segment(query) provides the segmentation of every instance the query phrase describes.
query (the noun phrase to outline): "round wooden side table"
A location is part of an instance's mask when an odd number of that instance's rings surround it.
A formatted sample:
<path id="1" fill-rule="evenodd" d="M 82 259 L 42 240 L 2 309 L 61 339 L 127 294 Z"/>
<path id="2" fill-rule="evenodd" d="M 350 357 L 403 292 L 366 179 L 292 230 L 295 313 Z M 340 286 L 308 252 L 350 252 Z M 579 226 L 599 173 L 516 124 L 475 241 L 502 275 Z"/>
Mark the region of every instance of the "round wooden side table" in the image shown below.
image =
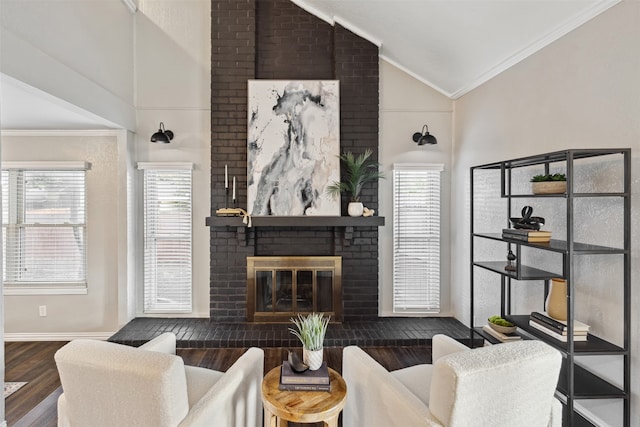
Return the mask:
<path id="1" fill-rule="evenodd" d="M 264 407 L 264 427 L 282 427 L 287 426 L 289 421 L 294 422 L 307 423 L 322 422 L 329 427 L 338 427 L 338 416 L 346 404 L 346 383 L 339 373 L 329 367 L 331 391 L 295 391 L 279 390 L 280 366 L 269 371 L 265 376 L 262 383 L 262 399 Z"/>

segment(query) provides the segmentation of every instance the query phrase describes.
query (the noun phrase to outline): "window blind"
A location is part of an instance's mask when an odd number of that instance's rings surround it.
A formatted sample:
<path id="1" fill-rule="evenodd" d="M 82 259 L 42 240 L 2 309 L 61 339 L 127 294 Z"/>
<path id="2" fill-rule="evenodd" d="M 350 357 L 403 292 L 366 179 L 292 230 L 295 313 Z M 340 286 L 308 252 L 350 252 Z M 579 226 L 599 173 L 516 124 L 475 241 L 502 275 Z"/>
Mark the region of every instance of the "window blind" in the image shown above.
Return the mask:
<path id="1" fill-rule="evenodd" d="M 162 165 L 154 164 L 139 164 L 139 168 L 144 170 L 144 313 L 175 312 L 190 312 L 192 308 L 192 178 L 190 165 L 182 167 L 176 164 L 170 165 L 171 169 L 162 169 Z"/>
<path id="2" fill-rule="evenodd" d="M 27 170 L 12 166 L 2 172 L 3 207 L 2 211 L 4 252 L 3 263 L 3 280 L 6 285 L 57 284 L 86 285 L 86 171 L 64 167 L 60 170 L 38 170 L 36 165 L 32 165 L 32 169 Z"/>
<path id="3" fill-rule="evenodd" d="M 437 313 L 440 309 L 440 184 L 443 165 L 415 164 L 395 164 L 393 172 L 393 204 L 394 208 L 393 229 L 393 312 Z"/>

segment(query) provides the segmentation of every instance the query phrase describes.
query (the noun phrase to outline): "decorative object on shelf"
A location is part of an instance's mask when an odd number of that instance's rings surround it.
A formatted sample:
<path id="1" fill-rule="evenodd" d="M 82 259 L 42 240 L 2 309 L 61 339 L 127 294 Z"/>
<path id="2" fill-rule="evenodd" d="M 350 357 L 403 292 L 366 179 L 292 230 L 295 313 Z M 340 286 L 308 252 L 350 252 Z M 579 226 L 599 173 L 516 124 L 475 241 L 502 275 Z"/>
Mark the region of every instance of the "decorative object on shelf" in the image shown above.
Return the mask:
<path id="1" fill-rule="evenodd" d="M 341 202 L 326 195 L 327 185 L 340 178 L 340 122 L 339 113 L 340 105 L 338 80 L 261 80 L 248 80 L 247 191 L 247 211 L 253 216 L 340 216 Z"/>
<path id="2" fill-rule="evenodd" d="M 367 217 L 372 216 L 375 214 L 375 210 L 367 208 L 368 207 L 363 207 L 363 212 L 362 216 Z"/>
<path id="3" fill-rule="evenodd" d="M 247 213 L 244 209 L 240 208 L 223 208 L 216 210 L 216 216 L 242 216 L 242 222 L 250 228 L 252 227 L 252 222 L 251 215 Z"/>
<path id="4" fill-rule="evenodd" d="M 488 318 L 488 325 L 493 329 L 503 334 L 508 334 L 516 332 L 517 326 L 512 323 L 498 315 L 495 315 Z"/>
<path id="5" fill-rule="evenodd" d="M 509 342 L 514 341 L 521 340 L 522 337 L 514 332 L 506 333 L 500 332 L 493 324 L 489 323 L 489 324 L 483 326 L 482 330 L 497 339 L 501 342 Z"/>
<path id="6" fill-rule="evenodd" d="M 430 144 L 428 145 L 433 145 L 437 144 L 437 140 L 434 136 L 430 134 L 428 130 L 428 126 L 425 124 L 423 127 L 421 132 L 417 132 L 413 134 L 412 138 L 415 143 L 420 146 Z"/>
<path id="7" fill-rule="evenodd" d="M 565 279 L 557 278 L 552 278 L 549 293 L 546 302 L 546 311 L 551 318 L 562 321 L 567 321 L 567 283 Z"/>
<path id="8" fill-rule="evenodd" d="M 317 370 L 321 367 L 323 360 L 323 343 L 330 317 L 328 316 L 325 317 L 322 313 L 311 313 L 306 316 L 299 315 L 295 318 L 290 319 L 297 328 L 289 328 L 289 331 L 299 339 L 303 346 L 303 362 L 308 366 L 310 370 Z"/>
<path id="9" fill-rule="evenodd" d="M 533 216 L 532 217 L 533 209 L 531 206 L 523 206 L 521 213 L 522 217 L 518 218 L 514 217 L 510 218 L 513 228 L 517 229 L 540 230 L 541 226 L 545 223 L 545 219 L 541 217 Z"/>
<path id="10" fill-rule="evenodd" d="M 365 184 L 371 182 L 375 182 L 380 179 L 384 179 L 384 173 L 379 170 L 379 163 L 368 160 L 373 153 L 371 149 L 367 149 L 365 152 L 356 156 L 351 152 L 346 152 L 339 156 L 345 167 L 344 178 L 342 182 L 336 181 L 327 187 L 327 191 L 332 197 L 336 198 L 343 192 L 348 194 L 350 202 L 348 209 L 349 215 L 357 217 L 362 216 L 364 212 L 364 208 L 360 200 L 360 192 Z M 351 208 L 351 203 L 361 203 L 358 205 Z"/>
<path id="11" fill-rule="evenodd" d="M 150 141 L 156 143 L 169 143 L 174 137 L 174 133 L 170 130 L 165 130 L 163 122 L 160 122 L 159 128 L 157 132 L 156 132 L 151 136 Z"/>
<path id="12" fill-rule="evenodd" d="M 514 264 L 514 262 L 517 258 L 516 256 L 511 249 L 508 251 L 507 258 L 508 262 L 504 269 L 507 271 L 517 271 L 517 265 Z"/>
<path id="13" fill-rule="evenodd" d="M 348 212 L 349 216 L 354 217 L 358 217 L 363 216 L 364 212 L 364 206 L 362 202 L 356 201 L 350 201 L 348 205 Z"/>
<path id="14" fill-rule="evenodd" d="M 566 192 L 566 175 L 561 173 L 557 173 L 555 174 L 542 174 L 533 176 L 531 180 L 532 184 L 532 190 L 533 194 L 562 194 Z"/>

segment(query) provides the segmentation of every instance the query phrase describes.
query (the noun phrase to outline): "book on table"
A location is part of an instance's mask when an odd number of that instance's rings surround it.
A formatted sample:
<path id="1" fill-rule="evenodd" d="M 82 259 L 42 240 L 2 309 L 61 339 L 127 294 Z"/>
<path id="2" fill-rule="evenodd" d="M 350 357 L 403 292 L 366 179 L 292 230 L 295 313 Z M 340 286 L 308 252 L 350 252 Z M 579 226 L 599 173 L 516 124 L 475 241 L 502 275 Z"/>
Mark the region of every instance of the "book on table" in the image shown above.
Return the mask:
<path id="1" fill-rule="evenodd" d="M 507 342 L 511 341 L 520 340 L 521 336 L 515 333 L 509 333 L 505 334 L 495 330 L 488 325 L 483 325 L 483 331 L 484 331 L 492 336 L 502 342 Z"/>
<path id="2" fill-rule="evenodd" d="M 279 389 L 281 390 L 304 391 L 330 391 L 330 381 L 328 367 L 325 360 L 317 371 L 309 370 L 300 373 L 294 372 L 288 361 L 284 360 L 282 364 L 281 371 Z"/>
<path id="3" fill-rule="evenodd" d="M 557 333 L 566 335 L 568 329 L 566 321 L 558 320 L 551 317 L 545 312 L 531 312 L 530 317 L 530 321 L 534 321 L 539 324 Z M 590 326 L 577 320 L 573 320 L 573 329 L 574 335 L 586 335 L 590 328 Z"/>
<path id="4" fill-rule="evenodd" d="M 538 331 L 543 333 L 556 339 L 563 342 L 568 342 L 568 336 L 554 331 L 536 322 L 532 319 L 530 319 L 529 324 L 530 326 Z M 583 342 L 588 340 L 588 334 L 586 333 L 581 335 L 575 334 L 573 336 L 573 342 Z"/>

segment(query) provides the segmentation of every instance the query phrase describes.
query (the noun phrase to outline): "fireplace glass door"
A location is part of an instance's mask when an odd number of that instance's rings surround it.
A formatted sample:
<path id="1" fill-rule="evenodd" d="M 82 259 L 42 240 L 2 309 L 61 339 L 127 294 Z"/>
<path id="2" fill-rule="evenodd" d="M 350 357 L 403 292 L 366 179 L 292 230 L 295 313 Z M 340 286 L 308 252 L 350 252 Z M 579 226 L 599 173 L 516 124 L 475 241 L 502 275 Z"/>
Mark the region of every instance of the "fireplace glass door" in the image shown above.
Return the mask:
<path id="1" fill-rule="evenodd" d="M 333 321 L 342 321 L 341 286 L 341 257 L 248 257 L 247 262 L 248 305 L 247 309 L 249 321 L 262 322 L 275 322 L 288 321 L 292 316 L 314 312 L 320 312 L 331 316 Z"/>

